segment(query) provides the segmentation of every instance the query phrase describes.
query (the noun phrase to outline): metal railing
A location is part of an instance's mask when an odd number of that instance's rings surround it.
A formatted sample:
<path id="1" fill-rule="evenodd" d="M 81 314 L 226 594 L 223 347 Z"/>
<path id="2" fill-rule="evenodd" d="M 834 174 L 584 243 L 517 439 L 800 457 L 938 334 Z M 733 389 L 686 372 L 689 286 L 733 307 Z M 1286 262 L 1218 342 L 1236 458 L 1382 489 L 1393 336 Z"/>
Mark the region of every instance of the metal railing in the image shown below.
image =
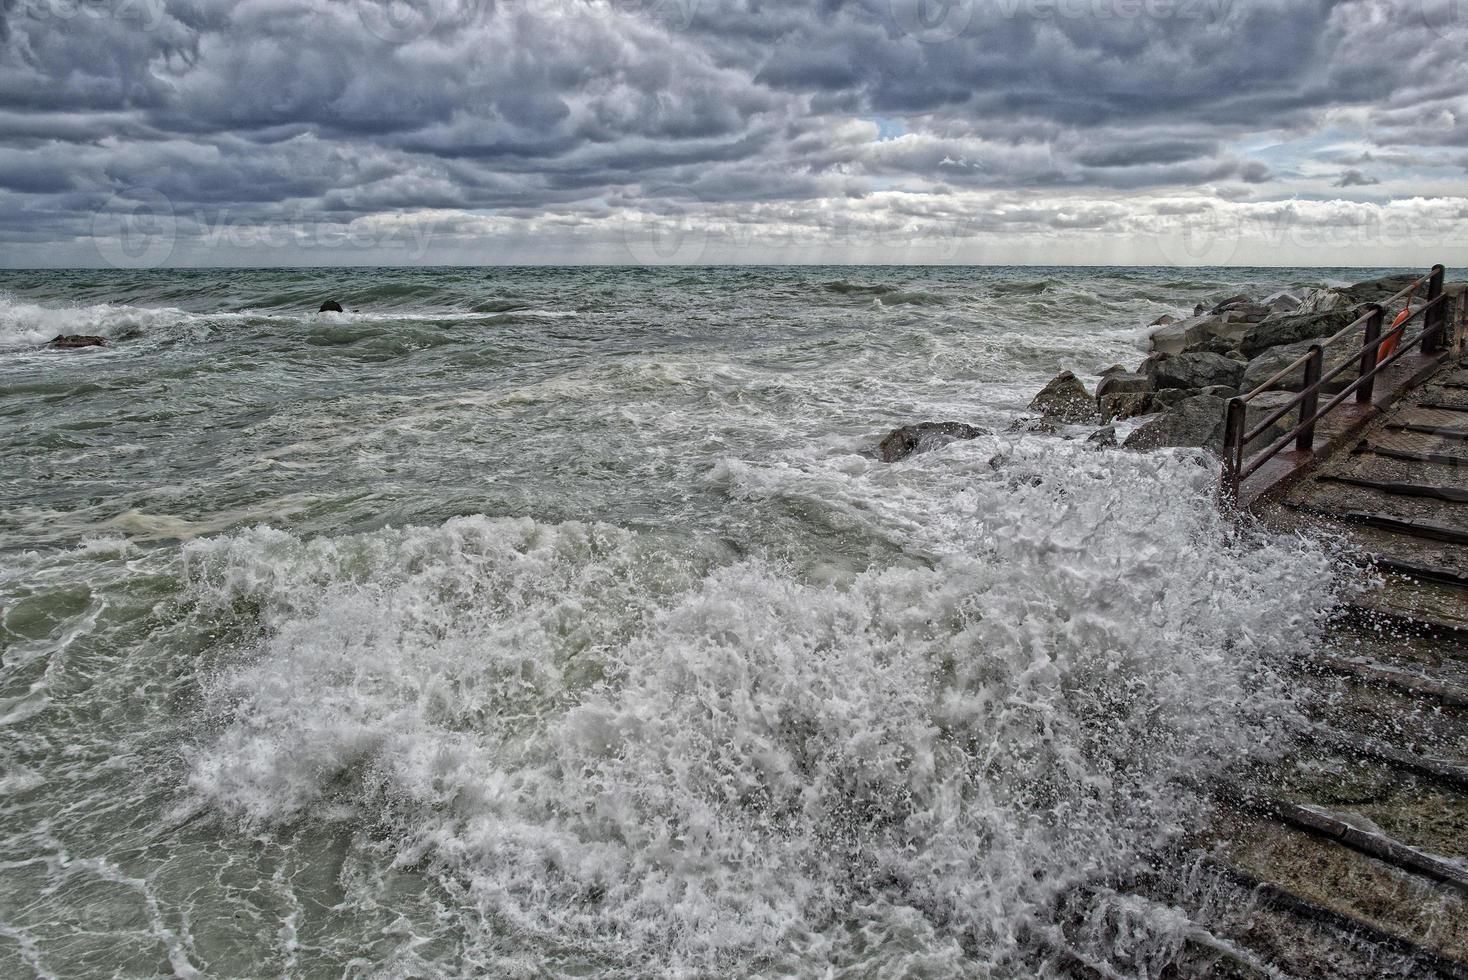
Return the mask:
<path id="1" fill-rule="evenodd" d="M 1297 451 L 1312 451 L 1316 424 L 1353 394 L 1360 405 L 1373 401 L 1375 376 L 1419 345 L 1425 354 L 1439 353 L 1445 347 L 1447 297 L 1443 292 L 1444 267 L 1436 264 L 1429 273 L 1380 304 L 1368 304 L 1366 312 L 1333 335 L 1312 346 L 1305 353 L 1246 394 L 1228 400 L 1220 492 L 1228 504 L 1237 504 L 1241 483 L 1293 442 Z M 1301 391 L 1257 424 L 1246 430 L 1248 404 L 1303 367 Z M 1413 294 L 1426 280 L 1428 287 L 1426 302 L 1383 337 L 1384 309 Z M 1324 370 L 1324 350 L 1364 325 L 1364 344 L 1328 371 Z M 1280 420 L 1298 408 L 1299 418 L 1293 429 L 1245 460 L 1246 447 L 1270 430 Z M 1322 407 L 1318 400 L 1323 387 L 1352 366 L 1359 366 L 1359 376 Z M 1398 347 L 1390 356 L 1378 358 L 1378 349 L 1394 337 L 1402 338 Z M 1406 330 L 1417 317 L 1423 317 L 1423 327 L 1412 339 L 1406 339 Z"/>

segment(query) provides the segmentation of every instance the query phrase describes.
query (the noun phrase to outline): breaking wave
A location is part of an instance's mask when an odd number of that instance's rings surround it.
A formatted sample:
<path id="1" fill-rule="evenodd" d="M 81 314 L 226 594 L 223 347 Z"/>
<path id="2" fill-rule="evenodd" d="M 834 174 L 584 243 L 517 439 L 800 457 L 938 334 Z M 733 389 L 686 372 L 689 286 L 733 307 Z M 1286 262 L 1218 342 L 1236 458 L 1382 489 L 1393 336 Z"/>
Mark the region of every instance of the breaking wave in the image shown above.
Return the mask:
<path id="1" fill-rule="evenodd" d="M 1274 751 L 1296 718 L 1279 667 L 1333 604 L 1331 560 L 1315 545 L 1228 526 L 1207 500 L 1209 473 L 1192 453 L 1140 456 L 986 437 L 886 468 L 850 456 L 800 467 L 725 460 L 711 476 L 731 498 L 818 509 L 853 534 L 891 541 L 898 557 L 853 569 L 797 566 L 766 555 L 734 558 L 706 539 L 599 524 L 463 517 L 436 526 L 307 539 L 265 526 L 184 546 L 186 585 L 198 614 L 253 638 L 213 674 L 199 735 L 188 750 L 188 812 L 207 812 L 256 832 L 300 821 L 365 821 L 401 866 L 436 878 L 469 920 L 470 960 L 489 972 L 524 973 L 527 955 L 551 969 L 621 976 L 857 971 L 865 975 L 1026 976 L 1056 938 L 1054 907 L 1083 901 L 1091 884 L 1122 879 L 1199 819 L 1198 784 Z"/>

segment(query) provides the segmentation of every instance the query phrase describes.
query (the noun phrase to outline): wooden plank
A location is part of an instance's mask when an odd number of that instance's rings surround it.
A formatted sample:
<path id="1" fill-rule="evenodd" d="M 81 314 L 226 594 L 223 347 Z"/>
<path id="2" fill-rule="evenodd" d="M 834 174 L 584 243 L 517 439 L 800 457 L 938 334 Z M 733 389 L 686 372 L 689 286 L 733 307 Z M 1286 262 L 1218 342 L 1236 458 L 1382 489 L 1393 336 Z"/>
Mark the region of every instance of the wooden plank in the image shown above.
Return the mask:
<path id="1" fill-rule="evenodd" d="M 1383 427 L 1388 430 L 1401 431 L 1436 436 L 1445 440 L 1468 441 L 1468 430 L 1462 430 L 1409 423 L 1388 423 Z"/>
<path id="2" fill-rule="evenodd" d="M 1427 968 L 1440 977 L 1450 980 L 1468 980 L 1468 965 L 1434 951 L 1405 937 L 1384 931 L 1373 924 L 1315 903 L 1278 884 L 1264 880 L 1249 872 L 1211 857 L 1205 857 L 1202 862 L 1226 880 L 1253 893 L 1270 904 L 1306 921 L 1318 923 L 1344 935 L 1359 939 L 1416 961 L 1413 965 Z"/>
<path id="3" fill-rule="evenodd" d="M 1407 846 L 1383 834 L 1362 830 L 1319 810 L 1276 799 L 1263 799 L 1255 797 L 1247 801 L 1265 814 L 1298 828 L 1327 838 L 1394 866 L 1456 887 L 1468 893 L 1468 872 L 1443 858 Z"/>
<path id="4" fill-rule="evenodd" d="M 1429 498 L 1454 503 L 1468 503 L 1468 490 L 1459 489 L 1454 487 L 1444 487 L 1409 483 L 1378 481 L 1355 477 L 1330 474 L 1323 474 L 1317 477 L 1317 481 L 1333 482 L 1375 490 L 1394 495 Z"/>
<path id="5" fill-rule="evenodd" d="M 1365 757 L 1371 758 L 1451 784 L 1468 790 L 1468 768 L 1446 760 L 1401 750 L 1371 738 L 1318 726 L 1301 734 L 1308 739 Z"/>
<path id="6" fill-rule="evenodd" d="M 1414 673 L 1327 655 L 1315 655 L 1308 663 L 1340 675 L 1351 677 L 1369 684 L 1387 687 L 1412 696 L 1427 697 L 1453 707 L 1468 708 L 1468 688 L 1443 683 Z"/>
<path id="7" fill-rule="evenodd" d="M 1468 463 L 1468 459 L 1455 455 L 1398 450 L 1383 446 L 1375 445 L 1363 440 L 1357 447 L 1352 450 L 1352 454 L 1372 454 L 1403 461 L 1414 462 L 1436 463 L 1452 466 L 1460 466 Z"/>
<path id="8" fill-rule="evenodd" d="M 1435 524 L 1423 521 L 1412 521 L 1383 514 L 1358 511 L 1338 511 L 1310 505 L 1293 505 L 1295 509 L 1396 533 L 1455 544 L 1468 545 L 1468 531 L 1458 528 Z"/>
<path id="9" fill-rule="evenodd" d="M 1468 575 L 1455 570 L 1437 566 L 1431 566 L 1384 557 L 1376 556 L 1375 563 L 1381 567 L 1409 577 L 1456 586 L 1468 588 Z"/>

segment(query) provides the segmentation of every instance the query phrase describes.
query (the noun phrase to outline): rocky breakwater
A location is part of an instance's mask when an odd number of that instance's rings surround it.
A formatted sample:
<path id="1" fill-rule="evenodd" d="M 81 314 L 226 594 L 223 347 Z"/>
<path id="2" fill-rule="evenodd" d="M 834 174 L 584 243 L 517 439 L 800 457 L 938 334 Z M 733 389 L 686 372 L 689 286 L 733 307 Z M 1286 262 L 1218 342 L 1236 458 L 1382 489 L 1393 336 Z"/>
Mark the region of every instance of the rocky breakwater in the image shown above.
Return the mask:
<path id="1" fill-rule="evenodd" d="M 1367 303 L 1382 303 L 1410 285 L 1416 277 L 1405 274 L 1367 281 L 1350 286 L 1312 289 L 1299 296 L 1284 293 L 1258 300 L 1245 296 L 1230 297 L 1210 307 L 1198 307 L 1190 318 L 1160 317 L 1149 340 L 1150 355 L 1132 371 L 1118 364 L 1104 370 L 1093 394 L 1071 371 L 1062 372 L 1037 395 L 1029 409 L 1040 417 L 1030 425 L 1046 430 L 1065 425 L 1100 424 L 1089 440 L 1106 446 L 1116 440 L 1116 423 L 1128 421 L 1130 430 L 1121 445 L 1141 451 L 1167 447 L 1203 447 L 1222 454 L 1226 400 L 1257 387 L 1316 343 L 1340 331 L 1361 316 Z M 1265 393 L 1250 403 L 1249 425 L 1276 411 L 1303 383 L 1303 369 L 1282 380 L 1282 391 Z M 1335 359 L 1327 353 L 1327 365 L 1360 347 L 1360 334 L 1339 343 Z M 1338 390 L 1353 381 L 1355 371 L 1348 369 L 1326 390 Z M 1265 439 L 1279 437 L 1295 422 L 1287 415 Z"/>

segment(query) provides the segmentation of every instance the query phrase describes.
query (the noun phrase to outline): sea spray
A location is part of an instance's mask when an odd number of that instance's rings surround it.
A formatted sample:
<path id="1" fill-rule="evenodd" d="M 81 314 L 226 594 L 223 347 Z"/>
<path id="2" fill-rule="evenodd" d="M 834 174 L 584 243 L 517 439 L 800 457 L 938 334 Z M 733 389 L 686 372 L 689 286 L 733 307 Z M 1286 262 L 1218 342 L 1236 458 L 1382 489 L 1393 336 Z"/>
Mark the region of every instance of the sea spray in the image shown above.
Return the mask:
<path id="1" fill-rule="evenodd" d="M 202 733 L 188 751 L 190 804 L 257 828 L 341 818 L 365 821 L 401 864 L 434 875 L 471 913 L 474 960 L 514 973 L 530 950 L 545 963 L 630 976 L 851 971 L 861 975 L 1028 975 L 1058 903 L 1125 875 L 1200 819 L 1199 783 L 1276 752 L 1296 717 L 1280 670 L 1330 607 L 1336 586 L 1328 555 L 1309 543 L 1230 528 L 1207 499 L 1208 474 L 1195 455 L 1102 453 L 1045 441 L 986 439 L 888 469 L 862 465 L 759 466 L 727 460 L 713 475 L 733 496 L 806 497 L 898 540 L 903 557 L 814 577 L 787 561 L 731 557 L 695 538 L 606 526 L 465 517 L 431 527 L 305 541 L 265 527 L 186 546 L 192 600 L 212 616 L 242 616 L 258 635 L 209 682 Z"/>

